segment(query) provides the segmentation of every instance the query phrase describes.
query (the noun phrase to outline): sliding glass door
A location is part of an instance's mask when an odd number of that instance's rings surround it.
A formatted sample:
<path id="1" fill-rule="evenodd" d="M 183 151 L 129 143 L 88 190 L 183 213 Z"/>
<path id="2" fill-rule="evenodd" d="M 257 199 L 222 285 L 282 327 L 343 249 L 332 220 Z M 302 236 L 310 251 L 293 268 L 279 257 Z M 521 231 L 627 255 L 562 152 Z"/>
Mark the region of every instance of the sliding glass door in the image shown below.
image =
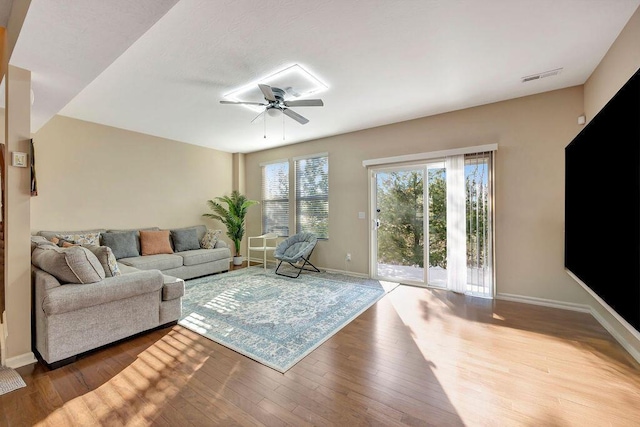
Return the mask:
<path id="1" fill-rule="evenodd" d="M 375 185 L 374 233 L 376 242 L 375 271 L 376 276 L 382 278 L 392 278 L 410 283 L 420 284 L 424 282 L 424 167 L 382 170 L 374 173 Z"/>
<path id="2" fill-rule="evenodd" d="M 403 167 L 379 167 L 371 170 L 372 185 L 371 198 L 372 226 L 371 273 L 373 277 L 415 285 L 446 288 L 471 295 L 493 297 L 491 182 L 491 153 L 480 153 L 472 155 L 460 156 Z"/>

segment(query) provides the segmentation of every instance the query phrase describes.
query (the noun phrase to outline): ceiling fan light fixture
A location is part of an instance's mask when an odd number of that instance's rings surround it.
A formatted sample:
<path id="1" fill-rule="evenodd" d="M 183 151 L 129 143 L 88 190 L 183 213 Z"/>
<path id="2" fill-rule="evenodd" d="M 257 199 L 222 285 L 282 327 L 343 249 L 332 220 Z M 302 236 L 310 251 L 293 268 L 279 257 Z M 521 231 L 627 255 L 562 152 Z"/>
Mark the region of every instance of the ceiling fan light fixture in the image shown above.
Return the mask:
<path id="1" fill-rule="evenodd" d="M 236 102 L 250 100 L 262 101 L 264 98 L 258 87 L 258 84 L 265 84 L 273 87 L 286 88 L 285 92 L 290 95 L 297 98 L 303 98 L 326 91 L 330 87 L 297 63 L 285 67 L 271 74 L 265 76 L 246 84 L 223 95 L 224 99 Z M 248 105 L 243 106 L 257 112 L 261 111 L 261 107 Z"/>
<path id="2" fill-rule="evenodd" d="M 280 116 L 281 112 L 281 110 L 277 108 L 268 108 L 267 110 L 267 114 L 272 117 L 275 117 Z"/>

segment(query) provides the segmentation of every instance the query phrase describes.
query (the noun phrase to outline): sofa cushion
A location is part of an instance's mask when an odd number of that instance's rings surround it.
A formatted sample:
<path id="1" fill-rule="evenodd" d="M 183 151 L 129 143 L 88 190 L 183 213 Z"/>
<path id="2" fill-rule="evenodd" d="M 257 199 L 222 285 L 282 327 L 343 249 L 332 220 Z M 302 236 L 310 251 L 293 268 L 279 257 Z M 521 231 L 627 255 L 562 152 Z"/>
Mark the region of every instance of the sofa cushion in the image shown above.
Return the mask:
<path id="1" fill-rule="evenodd" d="M 121 275 L 117 261 L 110 247 L 104 246 L 87 245 L 83 247 L 85 247 L 91 251 L 96 256 L 103 267 L 106 277 L 112 277 Z"/>
<path id="2" fill-rule="evenodd" d="M 185 266 L 196 265 L 219 260 L 224 259 L 230 258 L 230 254 L 229 250 L 225 248 L 219 249 L 201 249 L 189 251 L 181 252 L 177 254 L 181 256 L 184 260 L 183 263 Z"/>
<path id="3" fill-rule="evenodd" d="M 152 269 L 165 270 L 180 267 L 183 265 L 183 259 L 181 256 L 174 254 L 157 254 L 155 255 L 150 255 L 126 258 L 119 259 L 118 261 L 123 264 L 143 270 L 148 270 Z"/>
<path id="4" fill-rule="evenodd" d="M 124 275 L 135 272 L 140 271 L 140 269 L 131 266 L 123 263 L 122 264 L 121 260 L 118 260 L 118 268 L 120 272 Z"/>
<path id="5" fill-rule="evenodd" d="M 170 230 L 164 230 L 152 231 L 146 230 L 141 230 L 139 233 L 140 237 L 141 255 L 171 254 L 173 253 L 170 242 Z"/>
<path id="6" fill-rule="evenodd" d="M 164 282 L 162 290 L 162 300 L 165 301 L 173 300 L 184 296 L 185 285 L 184 280 L 175 277 L 164 275 Z"/>
<path id="7" fill-rule="evenodd" d="M 126 232 L 106 232 L 101 235 L 103 245 L 110 247 L 116 259 L 140 256 L 136 243 L 136 231 L 128 231 Z"/>
<path id="8" fill-rule="evenodd" d="M 36 267 L 54 276 L 62 283 L 68 283 L 83 284 L 99 282 L 105 278 L 105 271 L 97 257 L 89 250 L 81 246 L 74 246 L 67 248 L 59 248 L 56 246 L 42 245 L 35 248 L 32 254 L 32 264 Z"/>
<path id="9" fill-rule="evenodd" d="M 207 229 L 206 233 L 200 241 L 200 248 L 207 249 L 211 249 L 215 248 L 222 230 Z"/>
<path id="10" fill-rule="evenodd" d="M 200 243 L 197 236 L 197 230 L 194 228 L 189 228 L 185 229 L 177 229 L 171 230 L 171 236 L 175 252 L 180 252 L 189 250 L 200 249 Z"/>

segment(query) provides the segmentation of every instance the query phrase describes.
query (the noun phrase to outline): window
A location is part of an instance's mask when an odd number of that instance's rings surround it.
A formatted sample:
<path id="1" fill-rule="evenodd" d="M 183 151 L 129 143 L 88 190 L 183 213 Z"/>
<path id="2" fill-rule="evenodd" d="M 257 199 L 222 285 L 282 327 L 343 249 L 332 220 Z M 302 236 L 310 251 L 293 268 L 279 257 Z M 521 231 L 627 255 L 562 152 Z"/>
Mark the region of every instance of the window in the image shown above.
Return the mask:
<path id="1" fill-rule="evenodd" d="M 328 156 L 325 154 L 312 157 L 295 159 L 295 194 L 296 232 L 310 232 L 315 234 L 319 238 L 328 239 L 328 212 L 329 208 L 328 197 Z"/>
<path id="2" fill-rule="evenodd" d="M 283 161 L 277 163 L 267 164 L 262 166 L 262 229 L 264 233 L 271 232 L 276 233 L 280 236 L 289 236 L 289 161 Z"/>

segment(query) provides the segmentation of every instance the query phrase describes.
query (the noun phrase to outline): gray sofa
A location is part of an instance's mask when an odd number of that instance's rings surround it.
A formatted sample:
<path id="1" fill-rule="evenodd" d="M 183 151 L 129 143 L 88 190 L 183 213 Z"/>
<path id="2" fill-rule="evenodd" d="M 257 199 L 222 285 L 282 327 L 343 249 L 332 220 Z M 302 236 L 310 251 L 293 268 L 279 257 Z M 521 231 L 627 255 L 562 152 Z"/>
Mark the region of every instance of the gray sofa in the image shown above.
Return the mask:
<path id="1" fill-rule="evenodd" d="M 184 279 L 215 273 L 229 269 L 230 251 L 225 242 L 217 242 L 214 249 L 199 249 L 171 254 L 148 255 L 117 259 L 117 267 L 109 264 L 112 251 L 103 246 L 85 245 L 77 247 L 60 248 L 47 240 L 56 235 L 77 233 L 41 231 L 32 237 L 32 257 L 34 350 L 41 361 L 52 370 L 76 360 L 76 356 L 148 330 L 175 324 L 181 316 Z M 206 232 L 206 227 L 197 226 L 200 236 Z"/>
<path id="2" fill-rule="evenodd" d="M 214 249 L 199 249 L 177 252 L 171 254 L 141 255 L 117 259 L 119 266 L 123 265 L 141 270 L 147 270 L 156 269 L 161 270 L 164 274 L 186 280 L 229 270 L 229 266 L 232 259 L 231 252 L 228 246 L 224 241 L 218 240 Z M 144 230 L 161 230 L 157 227 L 150 227 L 141 229 L 115 230 L 100 229 L 77 231 L 40 231 L 36 234 L 42 236 L 49 240 L 56 235 L 85 234 L 93 232 L 100 233 L 114 233 Z M 206 225 L 197 225 L 189 227 L 182 227 L 171 231 L 185 230 L 195 228 L 197 235 L 198 241 L 202 240 L 207 230 Z M 139 234 L 136 241 L 138 252 L 140 252 Z M 171 246 L 175 249 L 172 239 Z"/>

